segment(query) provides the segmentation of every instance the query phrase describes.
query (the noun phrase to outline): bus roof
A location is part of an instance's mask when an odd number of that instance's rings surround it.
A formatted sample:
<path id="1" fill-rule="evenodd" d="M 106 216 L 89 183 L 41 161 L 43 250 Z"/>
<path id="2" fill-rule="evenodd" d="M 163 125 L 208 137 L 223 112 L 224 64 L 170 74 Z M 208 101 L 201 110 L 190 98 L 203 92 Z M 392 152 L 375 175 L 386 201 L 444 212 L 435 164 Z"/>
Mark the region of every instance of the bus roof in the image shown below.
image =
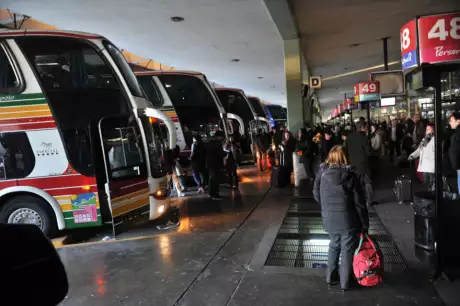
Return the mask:
<path id="1" fill-rule="evenodd" d="M 199 76 L 204 74 L 200 72 L 190 71 L 172 70 L 174 71 L 155 71 L 151 70 L 153 71 L 142 71 L 134 72 L 135 74 L 140 76 L 143 75 L 188 75 Z"/>
<path id="2" fill-rule="evenodd" d="M 86 39 L 99 39 L 104 38 L 97 34 L 82 32 L 73 31 L 53 30 L 32 30 L 28 29 L 22 30 L 0 29 L 0 37 L 6 37 L 29 36 L 57 36 L 77 38 Z"/>

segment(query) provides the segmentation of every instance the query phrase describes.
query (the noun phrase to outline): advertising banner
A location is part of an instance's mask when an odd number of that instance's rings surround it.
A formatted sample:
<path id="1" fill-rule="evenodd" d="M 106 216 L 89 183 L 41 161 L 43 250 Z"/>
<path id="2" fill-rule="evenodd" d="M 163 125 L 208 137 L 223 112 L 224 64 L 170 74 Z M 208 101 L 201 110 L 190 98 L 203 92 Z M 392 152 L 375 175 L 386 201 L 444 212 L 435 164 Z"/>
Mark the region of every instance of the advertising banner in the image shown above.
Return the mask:
<path id="1" fill-rule="evenodd" d="M 363 102 L 376 101 L 380 100 L 380 93 L 379 82 L 377 81 L 373 81 L 371 82 L 363 82 L 355 84 L 354 89 L 355 102 Z"/>
<path id="2" fill-rule="evenodd" d="M 456 61 L 460 61 L 460 12 L 455 13 L 451 13 L 436 15 L 420 17 L 417 22 L 418 26 L 419 54 L 421 64 L 426 63 L 432 64 Z"/>
<path id="3" fill-rule="evenodd" d="M 402 71 L 406 70 L 410 68 L 418 66 L 417 49 L 417 36 L 416 21 L 412 20 L 401 28 L 400 34 L 401 46 L 401 53 Z"/>

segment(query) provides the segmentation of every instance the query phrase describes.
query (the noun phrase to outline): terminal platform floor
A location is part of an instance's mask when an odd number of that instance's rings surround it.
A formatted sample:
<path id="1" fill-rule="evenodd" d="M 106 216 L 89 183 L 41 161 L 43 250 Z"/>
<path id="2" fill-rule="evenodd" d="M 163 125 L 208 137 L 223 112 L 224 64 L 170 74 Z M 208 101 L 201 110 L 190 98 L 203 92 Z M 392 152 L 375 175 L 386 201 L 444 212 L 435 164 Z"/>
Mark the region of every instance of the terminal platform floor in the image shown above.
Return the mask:
<path id="1" fill-rule="evenodd" d="M 411 257 L 409 238 L 412 225 L 406 215 L 393 212 L 394 198 L 383 188 L 377 199 L 381 204 L 375 208 L 376 217 L 380 218 L 379 226 L 384 226 L 385 234 L 397 247 L 408 267 L 403 271 L 396 269 L 386 274 L 384 285 L 374 288 L 360 288 L 344 293 L 340 292 L 339 288 L 328 289 L 324 280 L 324 268 L 320 265 L 314 268 L 267 266 L 267 259 L 288 212 L 293 209 L 292 203 L 312 203 L 311 188 L 304 188 L 298 197 L 292 189 L 278 190 L 269 188 L 269 173 L 260 174 L 253 168 L 242 170 L 242 183 L 238 192 L 223 191 L 225 199 L 218 202 L 199 197 L 186 199 L 180 204 L 181 222 L 180 227 L 164 232 L 151 229 L 135 229 L 148 234 L 127 236 L 119 240 L 102 243 L 92 243 L 60 248 L 59 252 L 67 270 L 71 288 L 62 305 L 252 305 L 351 305 L 355 306 L 382 305 L 445 305 L 425 273 L 415 268 L 417 264 Z"/>

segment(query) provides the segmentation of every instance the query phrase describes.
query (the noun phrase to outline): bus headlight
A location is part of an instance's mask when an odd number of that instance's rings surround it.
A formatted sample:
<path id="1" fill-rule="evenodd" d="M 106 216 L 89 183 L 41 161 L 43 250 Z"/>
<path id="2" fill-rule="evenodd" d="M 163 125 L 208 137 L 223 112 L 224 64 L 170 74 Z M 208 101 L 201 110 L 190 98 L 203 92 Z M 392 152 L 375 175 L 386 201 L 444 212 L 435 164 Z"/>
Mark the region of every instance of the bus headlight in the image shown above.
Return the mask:
<path id="1" fill-rule="evenodd" d="M 158 189 L 152 194 L 151 194 L 155 199 L 159 200 L 163 200 L 167 198 L 167 193 L 165 189 Z"/>

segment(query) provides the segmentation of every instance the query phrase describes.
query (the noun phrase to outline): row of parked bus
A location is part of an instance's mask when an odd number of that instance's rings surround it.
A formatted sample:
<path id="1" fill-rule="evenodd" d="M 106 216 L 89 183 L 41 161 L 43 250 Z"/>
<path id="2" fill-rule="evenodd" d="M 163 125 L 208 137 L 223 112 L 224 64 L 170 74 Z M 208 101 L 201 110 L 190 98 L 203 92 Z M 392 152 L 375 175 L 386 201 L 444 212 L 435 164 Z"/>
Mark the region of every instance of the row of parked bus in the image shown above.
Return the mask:
<path id="1" fill-rule="evenodd" d="M 125 225 L 144 219 L 156 219 L 168 210 L 170 203 L 170 185 L 168 179 L 168 155 L 178 146 L 186 164 L 193 133 L 198 133 L 204 141 L 210 141 L 217 130 L 223 131 L 226 136 L 239 136 L 247 154 L 252 152 L 252 138 L 257 128 L 267 129 L 277 121 L 283 122 L 285 115 L 280 106 L 263 106 L 257 98 L 249 98 L 239 89 L 213 88 L 203 74 L 190 72 L 145 72 L 134 74 L 118 48 L 105 38 L 94 34 L 60 31 L 16 30 L 0 30 L 0 222 L 35 224 L 50 237 L 59 230 L 110 225 L 115 233 Z"/>

